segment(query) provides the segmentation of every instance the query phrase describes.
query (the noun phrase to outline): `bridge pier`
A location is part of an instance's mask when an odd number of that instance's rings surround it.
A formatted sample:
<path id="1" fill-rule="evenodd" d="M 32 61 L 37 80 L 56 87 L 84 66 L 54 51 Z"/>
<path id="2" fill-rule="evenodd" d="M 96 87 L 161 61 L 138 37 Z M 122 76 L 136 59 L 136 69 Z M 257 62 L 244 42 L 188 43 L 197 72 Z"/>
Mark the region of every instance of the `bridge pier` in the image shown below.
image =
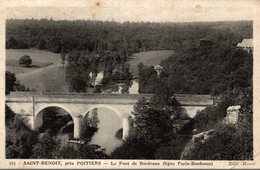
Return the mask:
<path id="1" fill-rule="evenodd" d="M 74 139 L 80 139 L 82 135 L 82 128 L 83 116 L 81 115 L 77 115 L 79 116 L 75 116 L 73 117 L 74 125 Z"/>
<path id="2" fill-rule="evenodd" d="M 122 117 L 123 121 L 123 132 L 122 139 L 125 140 L 129 134 L 130 127 L 129 118 L 128 116 L 124 116 L 126 117 Z"/>

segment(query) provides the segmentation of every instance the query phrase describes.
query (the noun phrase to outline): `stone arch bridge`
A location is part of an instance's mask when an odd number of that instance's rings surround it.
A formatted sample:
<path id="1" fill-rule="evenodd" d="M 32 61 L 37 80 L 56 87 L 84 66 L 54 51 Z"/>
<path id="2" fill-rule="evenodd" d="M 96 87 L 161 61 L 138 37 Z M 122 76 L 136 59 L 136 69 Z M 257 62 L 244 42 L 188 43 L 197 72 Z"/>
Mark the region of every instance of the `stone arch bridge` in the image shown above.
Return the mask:
<path id="1" fill-rule="evenodd" d="M 133 109 L 134 104 L 138 101 L 139 98 L 144 97 L 149 100 L 152 96 L 152 94 L 92 94 L 70 93 L 52 93 L 22 92 L 11 92 L 11 94 L 6 96 L 6 103 L 10 108 L 14 112 L 20 115 L 25 118 L 25 124 L 32 130 L 36 130 L 43 125 L 43 120 L 41 112 L 43 110 L 50 107 L 57 107 L 62 109 L 69 113 L 73 120 L 74 124 L 74 131 L 73 135 L 75 139 L 80 139 L 82 134 L 81 134 L 84 127 L 83 124 L 83 120 L 86 115 L 94 109 L 103 108 L 110 109 L 120 117 L 122 121 L 123 127 L 123 139 L 127 136 L 130 128 L 129 122 L 129 118 Z M 192 119 L 196 114 L 196 112 L 203 109 L 207 106 L 214 105 L 214 100 L 208 95 L 198 95 L 176 94 L 175 97 L 186 111 L 186 112 Z"/>

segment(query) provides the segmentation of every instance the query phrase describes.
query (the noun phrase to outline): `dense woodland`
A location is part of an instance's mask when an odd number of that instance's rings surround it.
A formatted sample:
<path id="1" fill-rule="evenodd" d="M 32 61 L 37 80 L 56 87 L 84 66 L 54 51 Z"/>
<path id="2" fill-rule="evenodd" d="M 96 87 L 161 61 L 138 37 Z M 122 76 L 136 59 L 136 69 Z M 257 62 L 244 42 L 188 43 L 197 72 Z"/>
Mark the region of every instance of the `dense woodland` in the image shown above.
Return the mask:
<path id="1" fill-rule="evenodd" d="M 185 48 L 176 52 L 177 53 L 170 57 L 162 63 L 166 70 L 169 75 L 168 79 L 168 83 L 171 88 L 180 93 L 212 94 L 213 95 L 220 94 L 226 91 L 230 91 L 239 88 L 241 89 L 252 86 L 253 58 L 252 53 L 248 53 L 244 50 L 238 49 L 232 46 L 223 44 L 215 44 L 217 45 L 207 46 L 199 45 L 192 47 Z"/>
<path id="2" fill-rule="evenodd" d="M 83 21 L 85 20 L 68 21 L 64 20 L 58 21 L 43 19 L 40 20 L 30 19 L 23 20 L 11 19 L 6 21 L 6 48 L 33 48 L 46 49 L 55 52 L 60 52 L 62 48 L 71 49 L 74 47 L 86 47 L 92 50 L 95 49 L 97 52 L 102 53 L 106 51 L 118 51 L 125 55 L 140 51 L 171 49 L 178 49 L 183 46 L 191 43 L 202 38 L 212 40 L 218 42 L 224 42 L 235 45 L 238 42 L 245 38 L 252 38 L 252 21 L 222 22 L 172 23 L 151 23 L 147 22 L 143 23 L 126 22 L 122 23 L 103 21 Z"/>
<path id="3" fill-rule="evenodd" d="M 227 91 L 231 91 L 237 89 L 243 89 L 252 86 L 253 62 L 253 58 L 252 54 L 240 49 L 236 49 L 234 46 L 221 44 L 216 42 L 217 44 L 206 45 L 196 44 L 193 46 L 186 47 L 176 51 L 177 52 L 161 63 L 164 69 L 159 78 L 152 66 L 148 67 L 141 64 L 139 66 L 140 87 L 139 91 L 143 93 L 154 93 L 157 87 L 161 85 L 162 82 L 168 86 L 172 91 L 172 93 L 204 94 L 218 95 Z"/>

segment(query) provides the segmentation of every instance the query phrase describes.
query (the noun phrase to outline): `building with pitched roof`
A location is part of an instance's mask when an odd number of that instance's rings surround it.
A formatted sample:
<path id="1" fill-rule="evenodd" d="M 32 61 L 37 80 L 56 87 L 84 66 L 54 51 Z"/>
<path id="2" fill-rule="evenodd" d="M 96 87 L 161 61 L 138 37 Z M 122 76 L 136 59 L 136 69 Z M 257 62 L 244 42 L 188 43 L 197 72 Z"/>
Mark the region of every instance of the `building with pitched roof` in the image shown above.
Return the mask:
<path id="1" fill-rule="evenodd" d="M 248 52 L 253 52 L 253 39 L 243 39 L 243 41 L 242 42 L 237 44 L 237 48 L 240 48 L 246 50 Z"/>

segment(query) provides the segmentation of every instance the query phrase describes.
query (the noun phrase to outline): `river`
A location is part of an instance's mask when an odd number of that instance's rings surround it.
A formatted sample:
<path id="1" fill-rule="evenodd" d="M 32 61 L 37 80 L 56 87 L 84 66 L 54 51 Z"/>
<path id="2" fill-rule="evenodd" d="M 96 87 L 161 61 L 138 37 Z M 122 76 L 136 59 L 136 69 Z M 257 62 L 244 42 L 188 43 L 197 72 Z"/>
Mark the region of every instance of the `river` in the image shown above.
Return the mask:
<path id="1" fill-rule="evenodd" d="M 106 153 L 106 154 L 110 155 L 113 150 L 118 146 L 122 145 L 122 141 L 115 137 L 117 131 L 122 128 L 122 119 L 114 112 L 108 109 L 100 108 L 99 107 L 97 111 L 98 115 L 99 122 L 98 126 L 98 130 L 94 135 L 91 140 L 90 144 L 96 144 L 100 146 L 105 149 Z M 104 89 L 107 89 L 101 92 L 103 93 L 123 93 L 122 90 L 125 91 L 130 94 L 138 94 L 139 84 L 137 79 L 135 79 L 131 81 L 130 85 L 129 85 L 125 83 L 115 83 Z M 95 85 L 100 84 L 102 79 L 104 75 L 102 71 L 95 76 L 95 77 L 90 74 L 90 77 L 92 77 L 92 84 Z"/>
<path id="2" fill-rule="evenodd" d="M 95 144 L 99 145 L 106 150 L 106 152 L 108 155 L 118 146 L 122 144 L 122 140 L 117 139 L 115 136 L 117 131 L 121 129 L 123 127 L 121 118 L 114 112 L 108 109 L 100 108 L 99 107 L 97 111 L 98 115 L 99 122 L 98 126 L 98 130 L 94 135 L 91 140 L 90 144 Z"/>

